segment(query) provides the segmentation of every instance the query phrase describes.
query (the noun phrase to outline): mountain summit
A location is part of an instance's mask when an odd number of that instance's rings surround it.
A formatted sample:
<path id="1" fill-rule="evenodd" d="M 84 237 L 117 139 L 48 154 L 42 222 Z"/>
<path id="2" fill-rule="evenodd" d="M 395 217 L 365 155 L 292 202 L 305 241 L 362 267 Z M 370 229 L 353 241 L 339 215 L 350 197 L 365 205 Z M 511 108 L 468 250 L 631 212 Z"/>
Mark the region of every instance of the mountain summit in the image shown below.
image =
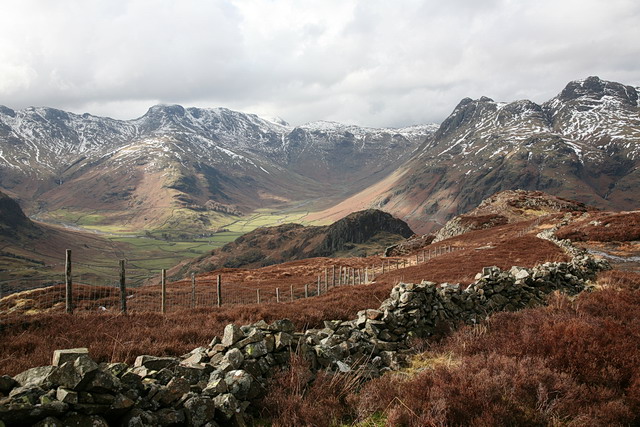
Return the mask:
<path id="1" fill-rule="evenodd" d="M 374 195 L 367 203 L 392 213 L 408 222 L 415 231 L 426 232 L 441 226 L 450 218 L 470 209 L 492 194 L 505 190 L 539 190 L 604 208 L 637 209 L 640 198 L 640 108 L 638 104 L 638 88 L 591 77 L 571 82 L 554 98 L 540 105 L 528 100 L 497 102 L 487 97 L 474 100 L 465 97 L 392 182 L 386 182 L 380 191 L 368 191 Z M 356 196 L 362 205 L 364 193 Z"/>

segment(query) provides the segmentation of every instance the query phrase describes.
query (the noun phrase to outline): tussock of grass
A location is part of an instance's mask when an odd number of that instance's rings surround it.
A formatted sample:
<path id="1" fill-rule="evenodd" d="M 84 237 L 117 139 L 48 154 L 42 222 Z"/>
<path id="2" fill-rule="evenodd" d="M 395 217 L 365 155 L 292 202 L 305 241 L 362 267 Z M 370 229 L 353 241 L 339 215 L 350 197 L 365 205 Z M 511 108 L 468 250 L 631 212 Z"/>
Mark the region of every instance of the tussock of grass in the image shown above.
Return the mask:
<path id="1" fill-rule="evenodd" d="M 434 370 L 441 367 L 450 368 L 460 365 L 461 361 L 455 357 L 454 353 L 436 353 L 427 352 L 416 355 L 411 361 L 410 367 L 403 371 L 410 375 L 426 370 Z"/>

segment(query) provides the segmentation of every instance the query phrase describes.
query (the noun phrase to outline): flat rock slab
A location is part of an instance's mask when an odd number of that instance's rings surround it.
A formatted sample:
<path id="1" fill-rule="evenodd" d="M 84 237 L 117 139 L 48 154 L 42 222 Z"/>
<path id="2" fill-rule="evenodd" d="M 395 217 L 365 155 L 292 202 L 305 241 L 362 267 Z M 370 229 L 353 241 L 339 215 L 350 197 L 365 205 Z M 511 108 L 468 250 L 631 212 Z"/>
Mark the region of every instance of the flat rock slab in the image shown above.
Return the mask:
<path id="1" fill-rule="evenodd" d="M 53 358 L 52 365 L 56 366 L 60 366 L 68 361 L 75 361 L 79 357 L 83 355 L 89 355 L 88 348 L 75 348 L 71 349 L 63 349 L 55 350 L 53 354 Z"/>
<path id="2" fill-rule="evenodd" d="M 159 370 L 177 365 L 180 360 L 174 357 L 159 357 L 147 355 L 137 356 L 133 367 L 144 367 L 151 370 Z"/>

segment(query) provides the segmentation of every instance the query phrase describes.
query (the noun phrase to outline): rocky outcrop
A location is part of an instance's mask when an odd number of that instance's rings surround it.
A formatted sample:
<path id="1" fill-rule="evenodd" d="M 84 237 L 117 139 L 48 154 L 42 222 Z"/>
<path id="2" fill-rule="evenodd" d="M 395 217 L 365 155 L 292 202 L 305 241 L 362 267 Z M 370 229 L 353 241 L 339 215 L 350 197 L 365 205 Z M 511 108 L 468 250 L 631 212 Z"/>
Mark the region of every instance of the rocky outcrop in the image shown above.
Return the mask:
<path id="1" fill-rule="evenodd" d="M 599 270 L 608 268 L 608 263 L 578 254 L 571 262 L 547 263 L 534 268 L 513 267 L 508 272 L 495 267 L 486 267 L 466 289 L 457 284 L 437 284 L 430 282 L 397 285 L 379 308 L 360 311 L 355 319 L 348 321 L 325 321 L 324 328 L 296 332 L 291 321 L 281 320 L 268 324 L 263 321 L 241 327 L 231 324 L 226 327 L 222 337 L 215 337 L 207 347 L 200 347 L 181 357 L 139 356 L 132 367 L 122 363 L 98 364 L 91 360 L 86 349 L 57 350 L 51 366 L 32 368 L 14 377 L 0 376 L 0 393 L 6 397 L 0 399 L 0 419 L 7 425 L 61 425 L 76 422 L 80 425 L 188 425 L 193 426 L 244 425 L 252 403 L 263 396 L 268 379 L 278 368 L 286 365 L 292 352 L 296 352 L 308 360 L 313 368 L 342 372 L 357 371 L 363 378 L 371 378 L 402 366 L 414 337 L 428 337 L 443 323 L 477 323 L 496 311 L 521 309 L 544 303 L 546 296 L 557 290 L 573 295 L 583 290 Z"/>
<path id="2" fill-rule="evenodd" d="M 419 236 L 415 235 L 403 241 L 396 244 L 390 246 L 385 249 L 384 256 L 388 257 L 409 255 L 413 252 L 420 250 L 433 242 L 436 235 L 430 234 Z"/>
<path id="3" fill-rule="evenodd" d="M 464 234 L 471 231 L 491 228 L 500 225 L 508 224 L 508 219 L 504 216 L 495 214 L 493 215 L 483 215 L 479 216 L 461 215 L 454 218 L 447 222 L 444 227 L 437 232 L 432 242 L 438 242 L 442 240 Z"/>
<path id="4" fill-rule="evenodd" d="M 590 209 L 583 203 L 561 198 L 540 191 L 506 190 L 495 194 L 485 199 L 474 209 L 463 215 L 456 216 L 447 222 L 436 234 L 434 242 L 440 241 L 472 231 L 492 228 L 498 226 L 531 219 L 554 213 L 577 212 L 585 212 Z"/>
<path id="5" fill-rule="evenodd" d="M 379 233 L 384 232 L 401 236 L 405 238 L 411 237 L 414 233 L 404 221 L 394 217 L 390 214 L 376 209 L 370 209 L 353 213 L 329 226 L 326 231 L 326 236 L 320 244 L 313 252 L 313 256 L 329 256 L 335 252 L 343 250 L 347 244 L 354 243 L 364 243 Z"/>

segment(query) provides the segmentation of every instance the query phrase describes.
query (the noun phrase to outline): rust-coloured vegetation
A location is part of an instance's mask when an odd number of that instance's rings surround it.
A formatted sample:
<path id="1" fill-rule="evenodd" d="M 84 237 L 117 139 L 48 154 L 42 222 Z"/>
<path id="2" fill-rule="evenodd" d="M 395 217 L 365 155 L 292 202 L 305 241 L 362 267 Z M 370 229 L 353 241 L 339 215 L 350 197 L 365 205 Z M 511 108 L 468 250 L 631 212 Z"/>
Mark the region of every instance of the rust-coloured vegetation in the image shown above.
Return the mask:
<path id="1" fill-rule="evenodd" d="M 585 218 L 571 223 L 563 227 L 556 233 L 559 238 L 568 239 L 575 241 L 597 241 L 601 242 L 622 241 L 633 241 L 640 240 L 640 212 L 636 211 L 634 212 L 612 213 L 613 212 L 592 213 Z"/>
<path id="2" fill-rule="evenodd" d="M 274 427 L 321 426 L 327 426 L 340 425 L 340 421 L 349 417 L 352 410 L 347 400 L 357 389 L 361 383 L 361 378 L 357 371 L 353 373 L 342 375 L 333 375 L 323 372 L 313 373 L 308 363 L 298 355 L 292 355 L 290 366 L 282 371 L 277 373 L 271 381 L 270 391 L 260 404 L 259 410 L 263 417 L 270 420 Z"/>
<path id="3" fill-rule="evenodd" d="M 313 425 L 332 425 L 339 414 L 342 422 L 362 421 L 364 425 L 383 422 L 387 425 L 429 426 L 466 425 L 473 426 L 520 425 L 638 425 L 640 419 L 640 274 L 615 272 L 602 275 L 603 286 L 612 288 L 598 292 L 581 294 L 574 302 L 561 295 L 552 296 L 549 306 L 512 313 L 500 313 L 492 316 L 485 324 L 461 329 L 417 356 L 409 373 L 389 374 L 368 383 L 338 403 L 333 413 L 314 412 L 315 399 L 332 391 L 324 382 L 306 384 L 308 397 L 296 398 L 295 405 L 278 400 L 277 396 L 288 396 L 281 377 L 272 384 L 269 414 L 275 414 L 274 425 L 290 425 L 287 420 L 294 419 L 305 421 L 313 414 Z M 277 415 L 279 407 L 288 411 L 281 416 Z"/>
<path id="4" fill-rule="evenodd" d="M 87 347 L 97 361 L 131 361 L 139 354 L 179 355 L 206 344 L 229 323 L 246 324 L 262 319 L 269 321 L 284 318 L 290 318 L 299 329 L 322 326 L 325 319 L 353 319 L 359 310 L 378 307 L 394 285 L 401 281 L 419 282 L 425 280 L 470 283 L 483 266 L 492 265 L 508 268 L 514 264 L 530 267 L 543 262 L 564 260 L 566 256 L 554 245 L 529 234 L 513 237 L 523 226 L 511 225 L 496 228 L 497 233 L 489 234 L 489 230 L 478 231 L 424 247 L 425 253 L 448 246 L 466 249 L 442 254 L 422 264 L 422 250 L 403 259 L 414 262 L 417 254 L 421 263 L 417 266 L 391 270 L 380 276 L 381 257 L 339 259 L 319 258 L 303 260 L 257 269 L 221 269 L 197 278 L 198 287 L 214 290 L 215 275 L 221 274 L 224 282 L 236 287 L 234 296 L 240 300 L 255 301 L 257 289 L 261 289 L 263 301 L 273 300 L 273 289 L 278 286 L 285 293 L 294 283 L 299 293 L 303 283 L 310 283 L 313 291 L 318 275 L 333 263 L 358 268 L 377 266 L 376 284 L 334 287 L 325 295 L 283 303 L 243 304 L 180 310 L 173 308 L 165 315 L 155 312 L 133 312 L 125 316 L 117 314 L 119 295 L 113 288 L 97 292 L 91 287 L 76 286 L 78 298 L 77 313 L 71 316 L 64 314 L 64 295 L 62 286 L 31 291 L 25 309 L 39 314 L 13 317 L 3 326 L 3 344 L 0 348 L 0 373 L 14 374 L 31 367 L 49 363 L 53 351 L 58 348 Z M 168 285 L 168 302 L 179 295 L 182 301 L 188 301 L 191 287 L 189 279 Z M 145 296 L 149 310 L 160 310 L 159 286 L 134 291 Z M 3 299 L 3 304 L 10 304 L 13 298 L 25 300 L 24 294 Z M 45 307 L 56 301 L 56 312 L 46 313 Z M 129 307 L 135 309 L 135 298 L 129 298 Z M 111 307 L 106 312 L 100 312 L 100 307 Z"/>
<path id="5" fill-rule="evenodd" d="M 13 375 L 30 367 L 49 364 L 54 350 L 60 348 L 88 347 L 93 358 L 98 361 L 123 361 L 132 362 L 135 357 L 142 354 L 165 355 L 179 355 L 206 344 L 216 335 L 220 336 L 227 323 L 247 324 L 262 319 L 268 322 L 285 318 L 291 319 L 299 329 L 322 326 L 324 319 L 350 319 L 360 310 L 377 306 L 388 297 L 390 286 L 385 283 L 371 285 L 344 286 L 331 289 L 328 294 L 287 303 L 252 304 L 225 306 L 214 309 L 200 309 L 171 312 L 165 315 L 159 313 L 134 313 L 127 315 L 90 313 L 69 315 L 59 313 L 20 317 L 4 325 L 0 350 L 0 373 Z"/>
<path id="6" fill-rule="evenodd" d="M 461 215 L 459 216 L 460 220 L 460 225 L 465 226 L 471 229 L 482 229 L 494 227 L 500 225 L 504 225 L 508 223 L 508 218 L 502 215 L 496 214 L 488 214 L 486 215 L 472 215 L 474 216 Z"/>
<path id="7" fill-rule="evenodd" d="M 486 323 L 456 331 L 439 342 L 422 343 L 412 370 L 401 375 L 386 375 L 361 387 L 357 376 L 312 375 L 306 365 L 298 359 L 290 369 L 277 374 L 262 407 L 262 415 L 276 425 L 327 425 L 356 422 L 404 425 L 637 425 L 640 421 L 640 274 L 613 270 L 599 275 L 600 290 L 571 300 L 560 295 L 552 297 L 549 307 L 493 315 Z M 123 316 L 110 309 L 98 314 L 98 307 L 118 307 L 117 291 L 95 293 L 78 285 L 78 311 L 72 316 L 62 313 L 62 288 L 42 289 L 12 298 L 32 301 L 22 309 L 40 314 L 15 316 L 3 325 L 0 352 L 0 373 L 12 375 L 30 367 L 48 364 L 55 348 L 87 347 L 96 361 L 131 361 L 139 354 L 179 355 L 206 344 L 229 323 L 245 324 L 261 320 L 292 319 L 298 329 L 322 326 L 325 319 L 352 319 L 359 310 L 378 307 L 396 283 L 430 281 L 470 283 L 483 266 L 496 265 L 505 269 L 515 265 L 529 267 L 548 261 L 566 261 L 568 256 L 554 244 L 534 237 L 537 232 L 551 226 L 564 215 L 559 214 L 478 230 L 417 249 L 394 261 L 411 263 L 411 267 L 381 271 L 381 257 L 337 259 L 316 258 L 256 269 L 225 269 L 198 276 L 198 287 L 212 289 L 217 274 L 243 298 L 252 300 L 259 288 L 265 296 L 277 287 L 283 290 L 306 283 L 315 284 L 318 276 L 333 264 L 358 268 L 377 267 L 375 284 L 333 287 L 324 295 L 284 303 L 242 304 L 184 310 L 172 309 L 166 314 L 136 311 Z M 169 298 L 189 298 L 190 280 L 169 284 Z M 157 286 L 144 289 L 154 308 L 159 309 Z M 58 301 L 57 312 L 45 312 L 50 301 Z M 135 311 L 135 296 L 128 300 Z M 615 229 L 615 218 L 607 229 Z"/>

